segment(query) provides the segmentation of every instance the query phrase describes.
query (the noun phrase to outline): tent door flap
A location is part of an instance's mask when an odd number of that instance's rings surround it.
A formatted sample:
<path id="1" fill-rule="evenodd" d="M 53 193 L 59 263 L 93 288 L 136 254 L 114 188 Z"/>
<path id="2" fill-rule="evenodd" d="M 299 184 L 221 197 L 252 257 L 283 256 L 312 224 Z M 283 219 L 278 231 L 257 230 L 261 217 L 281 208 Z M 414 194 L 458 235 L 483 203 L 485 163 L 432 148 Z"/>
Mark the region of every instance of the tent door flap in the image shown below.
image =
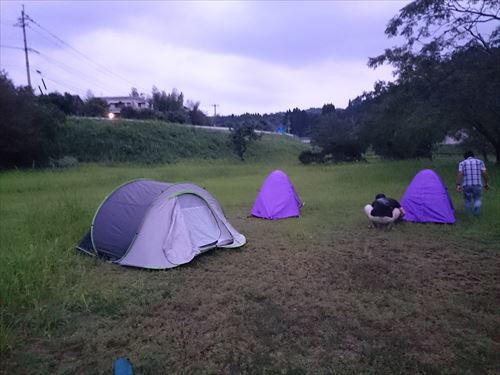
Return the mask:
<path id="1" fill-rule="evenodd" d="M 183 217 L 189 232 L 193 245 L 201 251 L 205 251 L 216 246 L 221 235 L 221 231 L 214 215 L 210 208 L 204 200 L 195 194 L 184 194 L 177 197 L 179 203 L 182 211 Z"/>

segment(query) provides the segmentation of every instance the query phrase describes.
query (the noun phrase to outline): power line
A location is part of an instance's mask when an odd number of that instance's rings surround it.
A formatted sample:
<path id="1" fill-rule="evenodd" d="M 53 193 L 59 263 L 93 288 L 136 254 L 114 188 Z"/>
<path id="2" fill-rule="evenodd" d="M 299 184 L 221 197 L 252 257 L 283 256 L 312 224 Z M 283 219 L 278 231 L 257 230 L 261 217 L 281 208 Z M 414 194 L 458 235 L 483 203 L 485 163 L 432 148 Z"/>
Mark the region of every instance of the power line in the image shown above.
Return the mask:
<path id="1" fill-rule="evenodd" d="M 54 44 L 65 52 L 71 52 L 81 60 L 82 56 L 86 60 L 92 63 L 93 66 L 103 73 L 110 77 L 116 77 L 123 81 L 127 82 L 128 84 L 147 92 L 148 90 L 136 85 L 128 80 L 102 65 L 96 62 L 45 28 L 25 13 L 23 9 L 19 23 L 14 26 L 19 26 L 23 27 L 23 34 L 25 42 L 25 48 L 9 45 L 0 45 L 3 48 L 25 50 L 26 59 L 28 82 L 30 86 L 30 73 L 28 56 L 27 52 L 34 52 L 46 60 L 50 60 L 52 64 L 65 72 L 78 77 L 85 76 L 94 84 L 98 86 L 105 91 L 109 93 L 109 85 L 95 80 L 95 77 L 90 77 L 78 70 L 52 58 L 33 49 L 27 47 L 26 38 L 26 33 L 25 28 L 30 26 L 30 24 L 34 24 L 41 30 L 49 35 L 52 39 L 48 38 L 36 29 L 31 28 L 31 30 L 38 34 L 38 35 Z M 75 86 L 48 78 L 46 79 L 64 87 L 71 87 L 83 92 L 83 90 Z M 40 70 L 37 71 L 41 74 Z"/>
<path id="2" fill-rule="evenodd" d="M 99 81 L 96 81 L 95 77 L 91 77 L 83 72 L 78 70 L 63 63 L 45 54 L 30 48 L 28 50 L 35 53 L 39 56 L 59 69 L 74 76 L 82 77 L 90 81 L 93 81 L 93 85 L 98 87 L 109 95 L 112 93 L 109 91 L 109 86 Z M 0 45 L 0 47 L 5 48 L 9 48 L 23 50 L 25 49 L 21 47 L 10 46 L 4 45 Z M 41 69 L 36 69 L 37 73 L 41 74 Z M 85 91 L 86 90 L 77 89 L 81 91 Z M 18 67 L 18 65 L 9 65 L 14 66 Z M 4 64 L 0 64 L 3 66 L 7 66 Z M 60 82 L 55 82 L 57 83 L 62 85 Z M 68 84 L 63 85 L 68 86 Z"/>
<path id="3" fill-rule="evenodd" d="M 109 85 L 103 82 L 98 80 L 94 77 L 92 77 L 84 72 L 77 69 L 61 62 L 54 58 L 49 56 L 44 53 L 40 53 L 40 57 L 41 57 L 58 68 L 72 75 L 76 75 L 80 78 L 83 78 L 92 81 L 93 85 L 98 86 L 109 94 L 110 94 Z M 117 88 L 119 87 L 114 87 Z"/>
<path id="4" fill-rule="evenodd" d="M 9 64 L 1 63 L 0 61 L 0 67 L 4 68 L 6 67 L 19 68 L 19 65 L 17 64 Z"/>
<path id="5" fill-rule="evenodd" d="M 17 20 L 7 19 L 0 19 L 0 24 L 12 24 L 17 22 Z"/>
<path id="6" fill-rule="evenodd" d="M 92 59 L 69 44 L 42 26 L 37 22 L 27 15 L 27 19 L 42 30 L 44 31 L 64 46 L 93 64 L 100 69 L 110 74 L 135 87 L 139 88 L 144 91 L 148 91 L 147 90 L 133 83 L 127 79 L 116 73 L 104 66 L 96 62 Z"/>
<path id="7" fill-rule="evenodd" d="M 94 85 L 100 86 L 100 88 L 110 93 L 108 90 L 111 85 L 98 80 L 94 77 L 91 77 L 87 74 L 82 71 L 61 62 L 51 57 L 44 53 L 39 53 L 40 56 L 47 60 L 50 60 L 51 63 L 70 74 L 75 75 L 79 78 L 82 76 L 86 76 L 88 80 L 92 81 Z M 62 44 L 58 43 L 52 39 L 49 38 L 40 32 L 34 29 L 31 29 L 34 31 L 41 37 L 46 40 L 58 47 L 61 47 Z M 123 88 L 116 85 L 112 85 L 116 89 L 122 92 Z M 63 49 L 64 52 L 67 52 L 67 49 Z M 72 54 L 72 56 L 76 56 L 76 54 Z"/>
<path id="8" fill-rule="evenodd" d="M 15 49 L 24 50 L 24 48 L 20 47 L 18 47 L 7 45 L 0 44 L 0 48 Z"/>
<path id="9" fill-rule="evenodd" d="M 75 90 L 80 91 L 82 94 L 86 92 L 87 90 L 74 86 L 65 82 L 62 82 L 58 80 L 55 80 L 44 75 L 42 75 L 40 70 L 36 70 L 42 77 L 51 82 L 63 87 Z"/>
<path id="10" fill-rule="evenodd" d="M 30 48 L 28 50 L 35 53 L 60 69 L 70 74 L 74 75 L 83 76 L 90 80 L 93 80 L 93 85 L 99 86 L 103 90 L 109 94 L 112 92 L 108 91 L 109 87 L 105 84 L 96 80 L 95 77 L 91 77 L 83 72 L 78 70 L 63 63 L 62 63 L 55 59 L 45 54 Z M 13 49 L 24 50 L 24 48 L 7 45 L 0 45 L 1 48 L 8 48 Z M 36 72 L 40 72 L 39 68 Z M 6 64 L 1 64 L 4 65 Z"/>
<path id="11" fill-rule="evenodd" d="M 13 72 L 18 72 L 21 70 L 22 72 L 23 67 L 18 64 L 8 64 L 2 63 L 0 60 L 0 73 L 3 71 L 5 71 L 10 77 Z"/>
<path id="12" fill-rule="evenodd" d="M 53 44 L 59 48 L 62 47 L 62 51 L 67 53 L 74 58 L 78 58 L 78 61 L 81 62 L 81 57 L 77 54 L 71 50 L 65 49 L 65 45 L 57 41 L 47 37 L 38 30 L 32 29 L 35 32 L 41 37 L 46 40 Z M 74 68 L 60 62 L 58 64 L 66 66 L 66 69 L 60 68 L 67 71 L 68 68 L 72 70 L 77 71 L 78 77 L 81 75 L 81 71 L 78 71 Z M 105 74 L 112 79 L 112 82 L 115 82 L 117 80 L 104 70 L 98 69 L 97 71 L 101 74 Z M 58 61 L 45 54 L 41 57 L 54 61 Z M 96 79 L 95 77 L 91 77 L 87 76 L 95 85 Z M 123 87 L 121 87 L 114 85 L 115 88 L 119 88 L 119 91 L 123 91 Z M 105 90 L 108 90 L 109 86 L 108 82 L 103 84 L 106 86 Z M 74 74 L 73 72 L 69 74 Z M 56 64 L 58 63 L 53 63 Z"/>
<path id="13" fill-rule="evenodd" d="M 60 48 L 62 47 L 66 47 L 63 44 L 58 42 L 58 41 L 48 37 L 43 34 L 42 31 L 32 28 L 31 29 L 32 31 L 36 33 L 40 36 L 47 41 Z"/>
<path id="14" fill-rule="evenodd" d="M 21 47 L 6 45 L 0 45 L 0 48 L 14 49 L 23 50 L 25 49 L 22 47 Z M 27 48 L 28 51 L 31 52 L 38 54 L 39 54 L 39 51 L 35 50 L 31 48 Z"/>

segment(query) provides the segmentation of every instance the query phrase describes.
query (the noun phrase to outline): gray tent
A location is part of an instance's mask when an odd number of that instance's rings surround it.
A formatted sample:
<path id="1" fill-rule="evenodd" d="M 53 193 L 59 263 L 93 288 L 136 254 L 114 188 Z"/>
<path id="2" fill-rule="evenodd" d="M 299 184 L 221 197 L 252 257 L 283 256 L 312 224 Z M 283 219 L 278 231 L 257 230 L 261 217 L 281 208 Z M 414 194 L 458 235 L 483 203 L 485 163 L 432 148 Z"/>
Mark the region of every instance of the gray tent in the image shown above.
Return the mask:
<path id="1" fill-rule="evenodd" d="M 117 264 L 131 266 L 156 269 L 166 269 L 190 262 L 194 257 L 209 249 L 216 248 L 233 248 L 243 246 L 246 240 L 227 220 L 219 203 L 208 191 L 196 185 L 188 183 L 172 184 L 149 180 L 135 180 L 122 185 L 114 191 L 101 203 L 94 217 L 90 231 L 82 240 L 77 249 L 89 254 L 106 258 Z"/>

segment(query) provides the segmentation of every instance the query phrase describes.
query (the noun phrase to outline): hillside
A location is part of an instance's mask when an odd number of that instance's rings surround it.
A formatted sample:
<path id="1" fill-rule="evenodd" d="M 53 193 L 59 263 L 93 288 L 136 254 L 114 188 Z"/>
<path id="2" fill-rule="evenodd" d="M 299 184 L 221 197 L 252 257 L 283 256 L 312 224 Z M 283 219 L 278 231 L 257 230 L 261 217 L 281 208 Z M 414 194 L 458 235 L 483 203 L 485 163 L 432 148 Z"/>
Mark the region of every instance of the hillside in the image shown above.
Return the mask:
<path id="1" fill-rule="evenodd" d="M 83 162 L 129 162 L 145 164 L 160 163 L 171 163 L 183 159 L 218 159 L 237 160 L 228 141 L 228 133 L 214 131 L 187 126 L 156 121 L 124 120 L 104 120 L 72 117 L 67 120 L 64 133 L 60 138 L 60 146 L 63 155 L 72 156 Z M 285 136 L 264 134 L 260 140 L 250 146 L 245 156 L 248 161 L 290 160 L 297 160 L 299 153 L 307 147 L 295 139 Z"/>

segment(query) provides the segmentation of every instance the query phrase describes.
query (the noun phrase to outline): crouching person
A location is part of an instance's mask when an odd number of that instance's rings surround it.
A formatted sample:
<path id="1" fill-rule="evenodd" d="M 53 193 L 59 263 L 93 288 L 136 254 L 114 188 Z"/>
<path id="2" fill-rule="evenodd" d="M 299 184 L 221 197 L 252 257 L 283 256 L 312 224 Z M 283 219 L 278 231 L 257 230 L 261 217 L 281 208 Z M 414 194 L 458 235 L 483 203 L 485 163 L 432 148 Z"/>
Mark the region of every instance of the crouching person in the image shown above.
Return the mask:
<path id="1" fill-rule="evenodd" d="M 403 208 L 398 201 L 392 198 L 388 198 L 383 194 L 377 194 L 374 202 L 365 206 L 364 209 L 365 212 L 372 224 L 375 228 L 383 228 L 390 229 L 393 223 L 397 221 L 403 217 L 405 212 Z"/>

